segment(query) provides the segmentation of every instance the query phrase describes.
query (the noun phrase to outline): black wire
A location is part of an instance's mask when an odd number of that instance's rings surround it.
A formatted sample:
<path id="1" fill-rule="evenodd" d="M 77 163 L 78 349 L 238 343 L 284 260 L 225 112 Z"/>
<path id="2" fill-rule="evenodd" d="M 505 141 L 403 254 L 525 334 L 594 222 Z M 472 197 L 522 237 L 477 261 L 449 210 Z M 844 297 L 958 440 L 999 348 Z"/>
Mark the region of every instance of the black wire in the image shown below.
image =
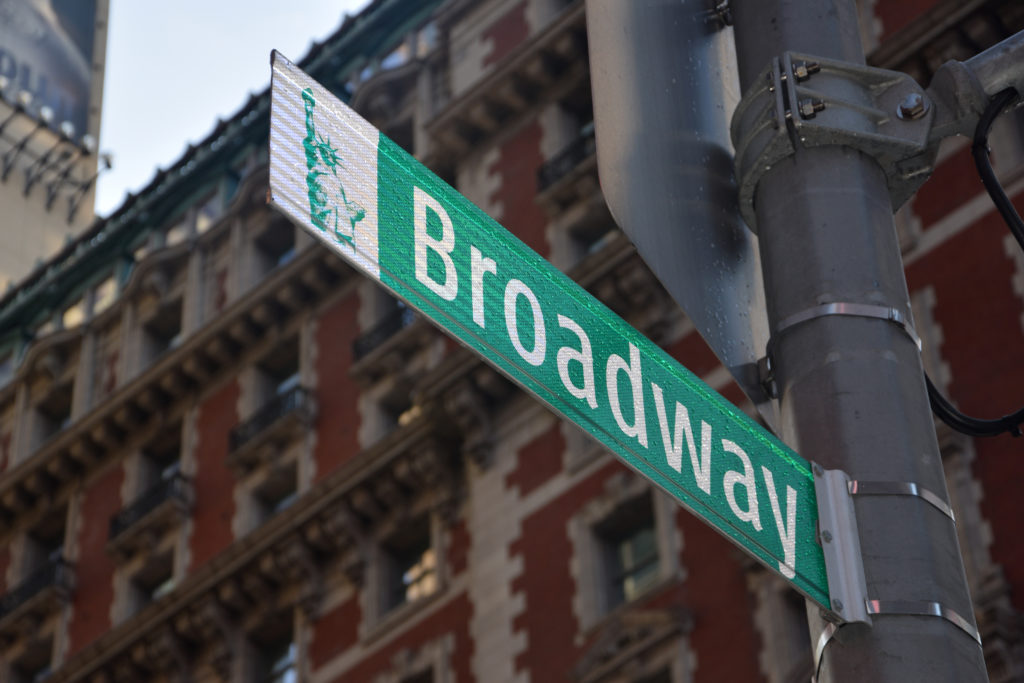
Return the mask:
<path id="1" fill-rule="evenodd" d="M 993 170 L 989 157 L 988 134 L 995 119 L 1018 95 L 1015 89 L 1009 88 L 995 95 L 991 100 L 980 118 L 975 131 L 972 152 L 978 172 L 987 191 L 1019 245 L 1024 249 L 1024 223 L 1004 191 Z M 929 398 L 933 412 L 954 430 L 972 436 L 995 436 L 1007 431 L 1014 436 L 1021 436 L 1021 425 L 1024 421 L 1024 408 L 996 419 L 982 419 L 968 416 L 961 412 L 944 397 L 926 374 L 926 380 Z"/>
<path id="2" fill-rule="evenodd" d="M 1007 196 L 995 174 L 989 158 L 988 133 L 995 119 L 1018 95 L 1016 89 L 1008 88 L 995 95 L 980 118 L 975 131 L 972 153 L 976 167 L 984 186 L 1021 248 L 1024 249 L 1024 222 Z"/>

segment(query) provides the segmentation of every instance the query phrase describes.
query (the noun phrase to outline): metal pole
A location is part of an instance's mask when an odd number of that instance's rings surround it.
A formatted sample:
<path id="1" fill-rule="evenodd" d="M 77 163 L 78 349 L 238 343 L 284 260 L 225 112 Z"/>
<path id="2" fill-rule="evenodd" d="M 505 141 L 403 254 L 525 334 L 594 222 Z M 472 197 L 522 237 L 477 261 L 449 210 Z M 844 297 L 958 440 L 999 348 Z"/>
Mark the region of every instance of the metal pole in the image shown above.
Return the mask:
<path id="1" fill-rule="evenodd" d="M 911 313 L 885 178 L 877 161 L 846 146 L 800 148 L 797 153 L 774 166 L 757 184 L 755 206 L 784 439 L 802 455 L 828 468 L 845 470 L 853 480 L 896 491 L 906 482 L 928 490 L 949 501 L 917 348 L 908 333 L 885 319 L 844 315 L 817 316 L 779 332 L 780 322 L 830 303 L 861 303 Z M 873 625 L 850 624 L 840 627 L 822 651 L 819 681 L 849 682 L 944 681 L 961 683 L 987 680 L 981 647 L 966 631 L 976 626 L 953 522 L 933 506 L 913 495 L 875 495 L 854 497 Z M 853 0 L 732 0 L 741 87 L 746 92 L 773 58 L 788 50 L 864 64 Z M 809 609 L 815 646 L 826 624 Z M 959 627 L 953 614 L 965 620 Z"/>

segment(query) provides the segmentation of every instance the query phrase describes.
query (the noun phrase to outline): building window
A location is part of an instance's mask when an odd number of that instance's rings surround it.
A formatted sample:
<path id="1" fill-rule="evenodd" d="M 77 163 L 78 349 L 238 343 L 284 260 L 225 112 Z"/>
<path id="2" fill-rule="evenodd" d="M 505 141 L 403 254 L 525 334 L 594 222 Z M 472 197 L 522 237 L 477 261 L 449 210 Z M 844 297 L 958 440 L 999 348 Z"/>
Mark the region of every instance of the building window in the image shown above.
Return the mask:
<path id="1" fill-rule="evenodd" d="M 188 216 L 185 216 L 166 230 L 165 235 L 165 240 L 164 245 L 167 247 L 173 247 L 186 241 L 192 233 L 191 223 Z"/>
<path id="2" fill-rule="evenodd" d="M 60 561 L 63 556 L 67 512 L 66 508 L 59 508 L 49 514 L 32 528 L 26 538 L 26 544 L 24 549 L 23 576 L 26 576 L 44 567 L 51 562 Z"/>
<path id="3" fill-rule="evenodd" d="M 264 274 L 291 261 L 296 256 L 296 236 L 295 227 L 287 221 L 275 220 L 260 234 L 255 238 L 254 243 L 259 275 Z"/>
<path id="4" fill-rule="evenodd" d="M 66 428 L 71 422 L 72 411 L 73 381 L 69 380 L 52 388 L 43 400 L 36 405 L 35 412 L 35 448 L 40 447 L 51 438 Z"/>
<path id="5" fill-rule="evenodd" d="M 248 415 L 229 435 L 230 462 L 244 471 L 250 471 L 262 464 L 282 461 L 282 455 L 305 436 L 315 414 L 315 407 L 310 393 L 300 385 L 300 349 L 297 334 L 280 342 L 267 353 L 245 374 L 246 387 L 243 393 Z"/>
<path id="6" fill-rule="evenodd" d="M 642 599 L 671 579 L 683 579 L 683 570 L 679 561 L 682 539 L 675 521 L 679 506 L 667 495 L 654 490 L 646 480 L 629 472 L 620 472 L 607 480 L 604 493 L 591 499 L 569 522 L 569 535 L 573 546 L 572 569 L 578 588 L 573 600 L 574 611 L 583 631 L 594 628 L 619 608 Z"/>
<path id="7" fill-rule="evenodd" d="M 673 683 L 673 681 L 670 669 L 667 667 L 651 675 L 638 679 L 636 679 L 634 683 Z"/>
<path id="8" fill-rule="evenodd" d="M 126 558 L 153 553 L 168 547 L 168 542 L 173 542 L 173 532 L 186 517 L 191 506 L 192 492 L 190 480 L 181 474 L 180 458 L 181 444 L 181 423 L 177 422 L 161 430 L 140 452 L 134 497 L 111 519 L 109 532 L 111 545 L 107 548 Z"/>
<path id="9" fill-rule="evenodd" d="M 414 146 L 415 138 L 413 122 L 411 118 L 407 118 L 393 123 L 386 128 L 385 135 L 411 155 L 415 153 Z"/>
<path id="10" fill-rule="evenodd" d="M 294 460 L 284 465 L 272 466 L 272 470 L 262 483 L 253 489 L 253 493 L 258 506 L 260 521 L 265 521 L 289 507 L 298 498 L 297 477 L 297 465 Z"/>
<path id="11" fill-rule="evenodd" d="M 622 505 L 607 519 L 594 528 L 600 544 L 605 580 L 605 609 L 611 609 L 622 603 L 632 601 L 657 584 L 660 578 L 658 545 L 650 496 L 645 495 Z"/>
<path id="12" fill-rule="evenodd" d="M 117 297 L 117 282 L 114 276 L 111 275 L 98 284 L 93 291 L 92 314 L 94 316 L 98 315 L 112 306 Z"/>
<path id="13" fill-rule="evenodd" d="M 437 560 L 431 537 L 430 520 L 427 515 L 420 519 L 405 525 L 383 544 L 383 583 L 382 606 L 385 613 L 395 609 L 405 604 L 415 602 L 436 592 L 438 588 Z"/>
<path id="14" fill-rule="evenodd" d="M 353 352 L 354 360 L 359 361 L 381 346 L 388 340 L 414 323 L 417 319 L 415 312 L 402 301 L 389 296 L 378 298 L 380 312 L 376 321 L 370 329 L 355 339 L 353 343 Z"/>
<path id="15" fill-rule="evenodd" d="M 61 324 L 64 329 L 68 329 L 73 328 L 81 324 L 86 319 L 86 302 L 84 298 L 80 298 L 63 310 L 61 320 Z"/>
<path id="16" fill-rule="evenodd" d="M 53 649 L 53 641 L 52 636 L 31 643 L 17 660 L 11 665 L 12 683 L 40 683 L 50 677 L 52 673 L 51 665 Z"/>
<path id="17" fill-rule="evenodd" d="M 150 604 L 157 601 L 172 591 L 175 587 L 174 572 L 174 556 L 172 551 L 149 558 L 145 564 L 132 578 L 132 583 L 134 590 L 136 612 L 140 611 Z"/>
<path id="18" fill-rule="evenodd" d="M 162 305 L 146 322 L 143 327 L 144 334 L 145 354 L 148 362 L 153 362 L 164 353 L 177 347 L 182 339 L 182 302 L 180 298 L 174 301 Z"/>
<path id="19" fill-rule="evenodd" d="M 401 683 L 433 683 L 434 679 L 433 671 L 427 670 L 415 675 L 408 677 L 402 679 Z"/>
<path id="20" fill-rule="evenodd" d="M 182 426 L 179 422 L 162 431 L 160 437 L 152 440 L 143 448 L 140 463 L 140 490 L 144 490 L 157 483 L 171 479 L 179 473 L 181 468 Z"/>
<path id="21" fill-rule="evenodd" d="M 300 361 L 299 342 L 297 337 L 293 336 L 286 339 L 279 344 L 261 360 L 257 364 L 257 389 L 259 396 L 263 397 L 262 404 L 272 400 L 278 396 L 282 396 L 298 386 L 300 378 Z"/>
<path id="22" fill-rule="evenodd" d="M 0 352 L 0 387 L 4 386 L 13 378 L 15 370 L 15 353 L 13 349 Z"/>
<path id="23" fill-rule="evenodd" d="M 760 668 L 768 683 L 790 683 L 794 681 L 805 681 L 812 677 L 813 665 L 812 642 L 808 623 L 805 599 L 791 588 L 787 582 L 761 567 L 757 566 L 747 574 L 747 582 L 755 599 L 754 624 L 761 637 L 762 648 L 759 657 Z"/>
<path id="24" fill-rule="evenodd" d="M 199 234 L 203 233 L 213 226 L 222 213 L 223 204 L 219 192 L 213 192 L 198 203 L 195 215 L 195 231 Z"/>
<path id="25" fill-rule="evenodd" d="M 284 628 L 269 628 L 253 635 L 250 639 L 251 646 L 256 653 L 254 663 L 254 675 L 249 679 L 259 683 L 294 683 L 298 682 L 297 663 L 297 650 L 290 623 Z"/>

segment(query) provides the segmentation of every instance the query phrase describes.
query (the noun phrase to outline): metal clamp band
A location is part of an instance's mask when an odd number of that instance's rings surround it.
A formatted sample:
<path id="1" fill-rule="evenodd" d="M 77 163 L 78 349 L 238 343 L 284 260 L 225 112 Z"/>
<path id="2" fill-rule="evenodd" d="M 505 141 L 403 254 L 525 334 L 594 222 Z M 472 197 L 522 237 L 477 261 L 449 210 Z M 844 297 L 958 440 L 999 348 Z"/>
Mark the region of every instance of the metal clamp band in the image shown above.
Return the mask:
<path id="1" fill-rule="evenodd" d="M 781 161 L 796 154 L 796 149 L 836 145 L 854 149 L 875 159 L 884 170 L 893 206 L 899 207 L 923 184 L 933 168 L 937 148 L 929 145 L 929 135 L 935 110 L 918 84 L 906 74 L 804 54 L 787 52 L 771 61 L 759 77 L 752 82 L 737 106 L 730 127 L 734 145 L 739 208 L 748 226 L 757 232 L 755 201 L 760 178 Z M 918 117 L 900 117 L 901 104 L 914 95 L 924 103 L 924 109 Z"/>
<path id="2" fill-rule="evenodd" d="M 775 381 L 772 359 L 775 341 L 777 337 L 790 328 L 802 323 L 818 318 L 831 315 L 841 315 L 881 319 L 892 322 L 901 328 L 913 342 L 920 352 L 922 348 L 921 339 L 903 312 L 895 308 L 878 305 L 840 302 L 815 306 L 787 317 L 778 323 L 772 337 L 768 340 L 765 358 L 758 359 L 758 371 L 762 387 L 771 398 L 778 398 L 778 388 Z"/>
<path id="3" fill-rule="evenodd" d="M 944 619 L 961 629 L 981 646 L 982 642 L 979 632 L 974 626 L 955 611 L 936 602 L 891 600 L 893 601 L 867 600 L 866 606 L 868 614 L 879 616 L 932 616 Z M 819 679 L 824 651 L 842 625 L 827 623 L 818 637 L 813 654 L 814 673 L 812 683 Z"/>
<path id="4" fill-rule="evenodd" d="M 894 323 L 903 330 L 920 350 L 922 346 L 921 340 L 905 314 L 896 308 L 870 304 L 842 302 L 835 302 L 812 307 L 792 315 L 779 322 L 774 331 L 775 335 L 779 335 L 786 330 L 801 323 L 825 316 L 840 315 L 873 318 L 886 320 Z"/>
<path id="5" fill-rule="evenodd" d="M 909 496 L 919 497 L 940 511 L 955 523 L 956 521 L 954 513 L 950 506 L 935 493 L 912 482 L 869 482 L 854 480 L 850 480 L 848 484 L 849 491 L 851 495 L 881 496 L 886 495 Z"/>
<path id="6" fill-rule="evenodd" d="M 823 652 L 830 641 L 831 641 L 839 627 L 835 624 L 831 623 L 827 623 L 818 638 L 813 655 L 814 674 L 812 678 L 812 683 L 816 682 L 820 676 L 820 670 Z"/>
<path id="7" fill-rule="evenodd" d="M 876 600 L 868 600 L 867 605 L 868 612 L 873 615 L 930 616 L 938 617 L 946 620 L 958 627 L 970 636 L 980 645 L 982 644 L 979 632 L 972 624 L 955 611 L 936 602 L 895 600 L 888 601 Z"/>

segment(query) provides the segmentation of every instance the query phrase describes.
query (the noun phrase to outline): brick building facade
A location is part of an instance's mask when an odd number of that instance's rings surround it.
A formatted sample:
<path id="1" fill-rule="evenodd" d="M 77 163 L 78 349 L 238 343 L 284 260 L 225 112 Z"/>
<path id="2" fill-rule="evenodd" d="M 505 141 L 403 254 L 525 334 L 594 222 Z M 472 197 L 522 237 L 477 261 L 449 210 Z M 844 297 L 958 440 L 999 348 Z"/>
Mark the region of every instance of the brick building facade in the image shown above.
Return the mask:
<path id="1" fill-rule="evenodd" d="M 587 683 L 798 682 L 811 677 L 811 641 L 802 597 L 486 365 L 331 255 L 266 206 L 268 93 L 252 99 L 144 189 L 0 300 L 0 681 L 282 681 L 415 683 L 573 680 Z M 615 226 L 600 196 L 595 161 L 583 0 L 376 0 L 298 64 L 729 399 L 754 411 Z M 1024 262 L 978 183 L 963 140 L 945 144 L 936 174 L 897 216 L 916 320 L 930 374 L 966 411 L 993 415 L 1017 407 L 1024 378 Z M 1014 484 L 1024 469 L 1019 441 L 966 439 L 938 426 L 949 488 L 992 681 L 1024 680 L 1024 546 L 1016 537 L 1022 508 Z M 925 84 L 941 62 L 970 55 L 1024 27 L 1024 8 L 1011 0 L 865 0 L 859 10 L 871 63 L 908 71 Z M 992 135 L 996 168 L 1012 197 L 1024 199 L 1024 128 L 1011 116 Z"/>

